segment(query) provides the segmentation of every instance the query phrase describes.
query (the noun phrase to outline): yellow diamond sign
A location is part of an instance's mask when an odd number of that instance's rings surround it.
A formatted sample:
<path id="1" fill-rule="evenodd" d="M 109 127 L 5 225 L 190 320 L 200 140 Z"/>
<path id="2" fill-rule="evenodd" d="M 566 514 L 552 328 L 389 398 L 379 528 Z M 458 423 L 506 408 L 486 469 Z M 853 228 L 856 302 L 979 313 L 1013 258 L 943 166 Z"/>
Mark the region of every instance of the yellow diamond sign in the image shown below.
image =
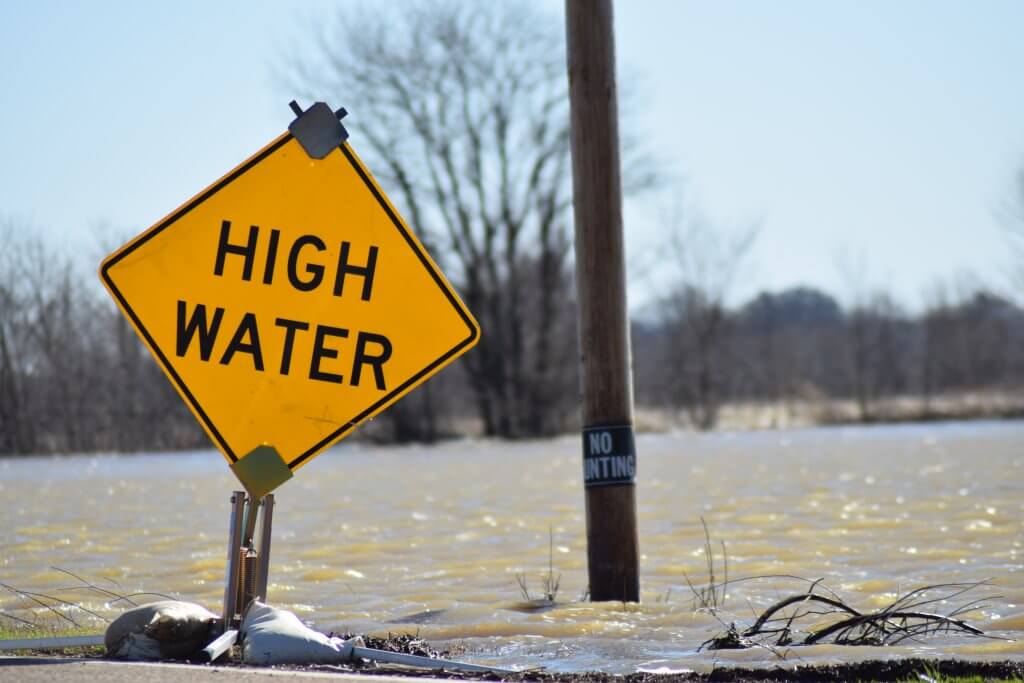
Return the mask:
<path id="1" fill-rule="evenodd" d="M 199 421 L 231 464 L 265 443 L 274 447 L 292 471 L 381 411 L 472 347 L 479 337 L 478 325 L 415 235 L 408 228 L 349 144 L 343 141 L 321 159 L 312 158 L 294 136 L 287 132 L 148 230 L 109 256 L 101 266 L 101 279 Z"/>

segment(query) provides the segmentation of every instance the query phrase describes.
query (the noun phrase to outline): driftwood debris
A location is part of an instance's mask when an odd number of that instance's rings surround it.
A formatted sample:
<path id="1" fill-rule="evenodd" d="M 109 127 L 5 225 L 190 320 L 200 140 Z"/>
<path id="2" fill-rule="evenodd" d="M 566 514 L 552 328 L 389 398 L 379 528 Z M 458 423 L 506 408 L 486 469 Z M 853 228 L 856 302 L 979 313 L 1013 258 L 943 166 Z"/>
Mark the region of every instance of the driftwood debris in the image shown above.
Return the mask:
<path id="1" fill-rule="evenodd" d="M 967 602 L 945 614 L 924 610 L 928 606 L 948 602 L 976 589 L 990 585 L 988 581 L 929 585 L 904 594 L 882 609 L 871 612 L 860 612 L 829 590 L 830 596 L 817 592 L 821 581 L 814 581 L 806 592 L 788 596 L 767 607 L 748 628 L 740 630 L 734 622 L 727 625 L 726 631 L 703 643 L 701 650 L 740 649 L 758 646 L 771 648 L 796 645 L 830 644 L 856 646 L 887 646 L 944 633 L 953 633 L 984 637 L 986 633 L 962 620 L 963 615 L 983 607 L 983 601 L 1000 597 L 992 596 Z M 820 621 L 833 615 L 836 619 L 827 625 L 814 628 Z"/>
<path id="2" fill-rule="evenodd" d="M 924 586 L 902 594 L 881 610 L 865 613 L 852 606 L 836 592 L 823 584 L 823 579 L 813 580 L 798 576 L 777 574 L 729 579 L 729 566 L 725 543 L 721 543 L 721 564 L 724 575 L 723 581 L 716 581 L 717 560 L 706 521 L 701 517 L 704 535 L 704 553 L 707 566 L 707 586 L 697 586 L 684 574 L 685 579 L 694 598 L 694 609 L 713 615 L 726 630 L 702 643 L 698 649 L 718 650 L 762 647 L 774 651 L 780 647 L 821 644 L 860 646 L 888 646 L 946 633 L 980 637 L 990 637 L 963 619 L 966 614 L 985 608 L 987 601 L 1002 599 L 1000 595 L 986 595 L 963 602 L 946 613 L 933 612 L 939 605 L 954 604 L 968 593 L 993 586 L 988 580 L 966 583 L 945 583 Z M 727 621 L 725 606 L 729 586 L 759 580 L 790 580 L 810 584 L 807 588 L 780 599 L 763 610 L 748 627 L 737 626 L 737 620 Z"/>

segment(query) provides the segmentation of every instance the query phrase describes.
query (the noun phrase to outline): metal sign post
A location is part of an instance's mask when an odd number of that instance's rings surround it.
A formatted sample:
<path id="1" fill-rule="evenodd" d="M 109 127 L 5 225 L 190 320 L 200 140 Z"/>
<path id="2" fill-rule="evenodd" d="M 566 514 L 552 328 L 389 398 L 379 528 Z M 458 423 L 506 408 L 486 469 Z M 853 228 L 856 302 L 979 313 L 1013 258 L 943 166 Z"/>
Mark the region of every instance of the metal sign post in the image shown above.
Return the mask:
<path id="1" fill-rule="evenodd" d="M 237 599 L 237 590 L 239 574 L 239 555 L 240 551 L 245 498 L 245 491 L 234 491 L 231 500 L 232 511 L 229 526 L 229 535 L 223 613 L 224 631 L 234 628 L 235 622 Z"/>
<path id="2" fill-rule="evenodd" d="M 223 627 L 226 632 L 237 627 L 245 610 L 253 600 L 266 601 L 267 591 L 274 502 L 274 494 L 266 494 L 259 500 L 243 491 L 234 491 L 231 498 L 231 509 L 225 589 L 223 605 Z M 257 545 L 255 533 L 258 518 L 260 522 L 260 530 Z"/>

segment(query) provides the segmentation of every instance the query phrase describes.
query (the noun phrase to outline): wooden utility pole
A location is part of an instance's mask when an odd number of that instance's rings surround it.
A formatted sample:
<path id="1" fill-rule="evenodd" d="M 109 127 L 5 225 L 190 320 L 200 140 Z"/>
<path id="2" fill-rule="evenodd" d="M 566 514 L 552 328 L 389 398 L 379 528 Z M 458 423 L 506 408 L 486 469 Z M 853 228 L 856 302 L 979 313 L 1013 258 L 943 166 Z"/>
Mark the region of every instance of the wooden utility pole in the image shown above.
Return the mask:
<path id="1" fill-rule="evenodd" d="M 612 5 L 612 0 L 566 0 L 567 50 L 571 120 L 575 223 L 575 247 L 582 373 L 584 474 L 590 595 L 592 600 L 639 601 L 639 582 L 635 487 L 636 455 L 633 434 L 632 372 L 623 244 L 620 167 Z"/>

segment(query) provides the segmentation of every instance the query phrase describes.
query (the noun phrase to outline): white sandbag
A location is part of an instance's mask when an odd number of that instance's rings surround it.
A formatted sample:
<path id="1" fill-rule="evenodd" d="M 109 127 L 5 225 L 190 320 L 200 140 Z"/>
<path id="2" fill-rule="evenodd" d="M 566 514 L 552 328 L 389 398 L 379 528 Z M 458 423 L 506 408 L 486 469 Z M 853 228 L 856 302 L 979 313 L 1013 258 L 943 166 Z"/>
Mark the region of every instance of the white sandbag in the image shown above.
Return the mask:
<path id="1" fill-rule="evenodd" d="M 142 605 L 125 611 L 108 626 L 104 639 L 108 655 L 116 658 L 139 661 L 152 661 L 166 659 L 186 659 L 192 657 L 210 641 L 214 625 L 219 621 L 219 617 L 197 604 L 181 601 L 167 600 Z"/>
<path id="2" fill-rule="evenodd" d="M 251 664 L 337 664 L 351 660 L 353 646 L 364 647 L 364 642 L 360 636 L 346 640 L 338 637 L 330 637 L 305 626 L 295 614 L 254 601 L 247 609 L 240 628 L 243 662 Z"/>

